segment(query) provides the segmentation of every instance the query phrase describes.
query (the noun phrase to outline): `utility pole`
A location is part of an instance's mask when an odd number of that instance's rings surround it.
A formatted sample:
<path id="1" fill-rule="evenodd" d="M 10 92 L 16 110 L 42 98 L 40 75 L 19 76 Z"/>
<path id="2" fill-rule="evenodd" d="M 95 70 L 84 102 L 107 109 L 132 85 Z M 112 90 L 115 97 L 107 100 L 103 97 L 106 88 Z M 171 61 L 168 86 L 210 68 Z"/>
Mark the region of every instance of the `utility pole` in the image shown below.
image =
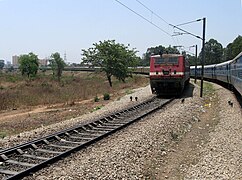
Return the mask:
<path id="1" fill-rule="evenodd" d="M 203 93 L 203 83 L 204 69 L 205 53 L 205 32 L 206 18 L 202 18 L 204 19 L 198 19 L 194 21 L 189 22 L 180 24 L 176 26 L 171 24 L 168 25 L 173 26 L 171 27 L 175 28 L 183 32 L 185 32 L 181 34 L 188 34 L 202 40 L 202 63 L 201 78 L 201 82 L 200 97 L 202 97 Z M 178 27 L 179 26 L 192 23 L 200 21 L 203 20 L 203 35 L 202 39 L 201 37 L 191 33 L 183 29 Z"/>
<path id="2" fill-rule="evenodd" d="M 194 81 L 196 85 L 197 81 L 197 45 L 195 45 L 195 81 Z"/>
<path id="3" fill-rule="evenodd" d="M 203 20 L 203 31 L 202 46 L 202 63 L 201 78 L 201 82 L 200 97 L 204 96 L 203 95 L 203 83 L 204 69 L 205 52 L 205 30 L 206 18 L 201 19 Z"/>
<path id="4" fill-rule="evenodd" d="M 197 81 L 197 45 L 192 45 L 194 46 L 190 46 L 190 48 L 193 47 L 195 47 L 195 79 L 194 77 L 195 81 L 194 79 L 195 84 Z"/>

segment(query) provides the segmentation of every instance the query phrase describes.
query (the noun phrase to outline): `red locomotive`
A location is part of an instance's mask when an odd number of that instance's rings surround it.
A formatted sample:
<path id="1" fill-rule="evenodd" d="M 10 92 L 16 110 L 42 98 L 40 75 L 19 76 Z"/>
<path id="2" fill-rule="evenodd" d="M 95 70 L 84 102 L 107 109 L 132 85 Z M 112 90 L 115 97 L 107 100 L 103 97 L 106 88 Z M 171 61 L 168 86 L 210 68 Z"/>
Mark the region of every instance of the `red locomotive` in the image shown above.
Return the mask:
<path id="1" fill-rule="evenodd" d="M 162 55 L 157 55 L 151 56 L 150 61 L 150 84 L 152 92 L 152 93 L 156 93 L 158 95 L 177 95 L 181 94 L 185 86 L 189 83 L 190 77 L 190 65 L 188 61 L 186 61 L 184 56 L 179 54 L 160 54 Z"/>

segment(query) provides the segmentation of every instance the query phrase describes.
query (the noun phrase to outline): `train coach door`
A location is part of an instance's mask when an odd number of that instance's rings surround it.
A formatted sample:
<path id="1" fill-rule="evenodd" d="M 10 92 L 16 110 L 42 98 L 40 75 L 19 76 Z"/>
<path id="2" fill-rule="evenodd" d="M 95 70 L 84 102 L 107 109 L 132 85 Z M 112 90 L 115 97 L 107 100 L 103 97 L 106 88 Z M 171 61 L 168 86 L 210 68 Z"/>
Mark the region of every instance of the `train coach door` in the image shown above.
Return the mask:
<path id="1" fill-rule="evenodd" d="M 230 70 L 229 66 L 230 68 L 230 64 L 229 62 L 226 66 L 226 71 L 227 81 L 230 85 L 231 81 L 230 76 L 231 78 L 230 74 Z"/>

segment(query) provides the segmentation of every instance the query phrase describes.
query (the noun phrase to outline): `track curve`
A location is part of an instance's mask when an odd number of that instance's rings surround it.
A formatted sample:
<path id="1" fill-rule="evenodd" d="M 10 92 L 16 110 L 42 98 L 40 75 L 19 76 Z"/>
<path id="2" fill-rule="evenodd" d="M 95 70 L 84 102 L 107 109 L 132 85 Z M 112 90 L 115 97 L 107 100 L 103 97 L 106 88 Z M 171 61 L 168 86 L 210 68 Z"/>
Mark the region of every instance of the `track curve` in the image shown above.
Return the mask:
<path id="1" fill-rule="evenodd" d="M 19 179 L 24 177 L 31 173 L 35 172 L 60 159 L 67 156 L 72 153 L 88 146 L 105 137 L 121 129 L 146 116 L 161 108 L 173 100 L 173 98 L 167 99 L 160 99 L 156 97 L 152 98 L 134 106 L 133 107 L 116 112 L 87 124 L 80 124 L 74 127 L 31 141 L 11 148 L 5 149 L 0 151 L 0 179 Z"/>

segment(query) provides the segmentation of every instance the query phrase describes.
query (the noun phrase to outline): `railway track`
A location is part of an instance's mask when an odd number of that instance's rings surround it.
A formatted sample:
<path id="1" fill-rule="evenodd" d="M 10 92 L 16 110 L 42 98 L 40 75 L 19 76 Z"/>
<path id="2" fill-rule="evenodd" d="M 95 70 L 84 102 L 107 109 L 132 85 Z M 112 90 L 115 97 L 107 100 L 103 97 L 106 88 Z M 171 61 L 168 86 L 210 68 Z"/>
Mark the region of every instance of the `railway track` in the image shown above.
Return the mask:
<path id="1" fill-rule="evenodd" d="M 14 147 L 6 149 L 0 151 L 0 179 L 20 179 L 49 165 L 60 159 L 89 145 L 123 128 L 162 107 L 172 101 L 174 99 L 159 99 L 153 96 L 153 98 L 132 107 L 131 108 L 116 112 L 100 119 L 94 120 L 93 122 L 86 124 L 81 124 L 71 128 L 37 139 Z"/>

